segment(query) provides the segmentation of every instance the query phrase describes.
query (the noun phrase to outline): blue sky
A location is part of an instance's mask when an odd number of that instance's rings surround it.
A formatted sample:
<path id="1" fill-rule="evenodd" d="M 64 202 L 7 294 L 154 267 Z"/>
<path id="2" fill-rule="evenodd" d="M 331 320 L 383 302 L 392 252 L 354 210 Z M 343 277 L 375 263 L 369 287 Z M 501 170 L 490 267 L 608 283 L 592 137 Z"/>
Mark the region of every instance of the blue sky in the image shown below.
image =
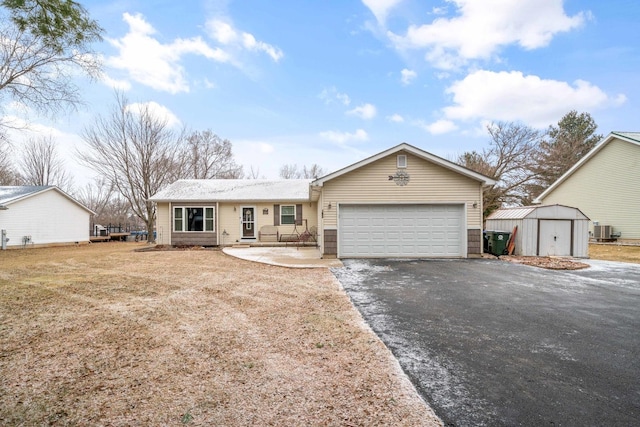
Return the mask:
<path id="1" fill-rule="evenodd" d="M 81 82 L 87 105 L 75 114 L 52 121 L 34 119 L 34 130 L 56 137 L 65 153 L 82 146 L 81 130 L 114 103 L 114 88 L 124 91 L 130 102 L 150 103 L 176 125 L 195 130 L 209 129 L 232 142 L 237 161 L 265 178 L 276 178 L 282 164 L 310 165 L 317 162 L 328 173 L 404 141 L 450 160 L 465 151 L 480 150 L 489 145 L 486 124 L 492 121 L 517 121 L 544 130 L 569 111 L 590 112 L 599 126 L 599 133 L 640 130 L 640 37 L 637 30 L 640 8 L 638 1 L 477 0 L 421 1 L 415 0 L 181 1 L 80 1 L 106 31 L 104 42 L 96 46 L 105 63 L 105 77 L 97 83 Z M 90 173 L 77 166 L 70 155 L 66 163 L 82 180 Z"/>

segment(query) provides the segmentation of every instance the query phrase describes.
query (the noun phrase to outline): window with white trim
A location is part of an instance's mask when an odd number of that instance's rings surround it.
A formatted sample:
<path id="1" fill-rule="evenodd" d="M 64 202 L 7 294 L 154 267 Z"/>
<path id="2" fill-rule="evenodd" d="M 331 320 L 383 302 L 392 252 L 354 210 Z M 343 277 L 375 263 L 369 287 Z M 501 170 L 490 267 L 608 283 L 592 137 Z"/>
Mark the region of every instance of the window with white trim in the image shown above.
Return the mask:
<path id="1" fill-rule="evenodd" d="M 291 225 L 295 224 L 295 205 L 280 205 L 280 224 L 285 225 L 289 224 Z"/>
<path id="2" fill-rule="evenodd" d="M 174 207 L 174 213 L 173 230 L 177 232 L 211 232 L 215 231 L 215 224 L 214 215 L 215 211 L 214 207 Z"/>
<path id="3" fill-rule="evenodd" d="M 403 154 L 404 155 L 397 155 L 397 168 L 406 168 L 407 166 L 407 156 Z"/>

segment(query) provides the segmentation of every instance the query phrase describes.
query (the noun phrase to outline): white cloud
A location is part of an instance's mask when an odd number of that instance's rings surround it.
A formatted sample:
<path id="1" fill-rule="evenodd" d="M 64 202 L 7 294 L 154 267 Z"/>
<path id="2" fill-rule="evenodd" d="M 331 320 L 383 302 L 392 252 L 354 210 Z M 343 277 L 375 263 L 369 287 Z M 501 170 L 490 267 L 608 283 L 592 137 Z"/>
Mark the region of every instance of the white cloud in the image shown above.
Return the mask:
<path id="1" fill-rule="evenodd" d="M 333 131 L 326 131 L 319 134 L 321 138 L 340 144 L 342 144 L 353 141 L 368 141 L 368 135 L 365 130 L 361 129 L 357 129 L 354 133 Z"/>
<path id="2" fill-rule="evenodd" d="M 388 15 L 389 11 L 403 0 L 362 0 L 363 4 L 370 9 L 370 10 L 374 15 L 379 23 L 383 26 Z"/>
<path id="3" fill-rule="evenodd" d="M 273 153 L 275 149 L 273 145 L 265 142 L 258 142 L 253 145 L 253 148 L 255 148 L 257 152 L 264 154 L 268 154 Z"/>
<path id="4" fill-rule="evenodd" d="M 277 63 L 284 55 L 281 49 L 264 42 L 256 39 L 254 35 L 236 30 L 230 23 L 220 19 L 212 19 L 206 22 L 206 28 L 210 36 L 219 43 L 228 46 L 234 46 L 237 48 L 243 48 L 250 51 L 255 51 L 264 52 Z"/>
<path id="5" fill-rule="evenodd" d="M 175 127 L 180 125 L 181 123 L 177 116 L 168 109 L 168 108 L 153 101 L 145 103 L 132 103 L 127 105 L 126 108 L 127 110 L 138 114 L 146 108 L 152 116 L 158 119 L 165 121 L 169 127 Z"/>
<path id="6" fill-rule="evenodd" d="M 125 91 L 129 91 L 131 88 L 131 84 L 129 81 L 121 79 L 115 79 L 103 74 L 101 78 L 102 82 L 106 85 L 117 90 Z"/>
<path id="7" fill-rule="evenodd" d="M 453 121 L 449 120 L 441 119 L 429 124 L 425 124 L 421 122 L 417 124 L 430 133 L 436 135 L 448 133 L 457 129 L 458 128 Z"/>
<path id="8" fill-rule="evenodd" d="M 516 44 L 528 50 L 546 46 L 557 33 L 569 31 L 581 26 L 588 17 L 588 13 L 582 12 L 570 17 L 564 12 L 562 0 L 547 0 L 542 2 L 538 0 L 448 0 L 456 6 L 457 16 L 449 18 L 439 16 L 429 24 L 419 25 L 410 25 L 404 35 L 398 35 L 388 30 L 387 35 L 398 49 L 426 49 L 425 58 L 436 67 L 443 69 L 453 69 L 473 59 L 489 59 L 497 54 L 501 48 L 509 45 Z"/>
<path id="9" fill-rule="evenodd" d="M 188 54 L 198 55 L 219 62 L 226 62 L 231 61 L 229 55 L 221 49 L 208 46 L 200 37 L 196 37 L 188 39 L 177 39 L 168 44 L 163 44 L 154 38 L 155 30 L 140 14 L 132 15 L 125 13 L 122 18 L 129 26 L 129 32 L 123 37 L 119 39 L 107 39 L 111 44 L 119 50 L 118 55 L 106 58 L 106 64 L 113 68 L 126 71 L 131 79 L 158 90 L 171 93 L 188 92 L 190 88 L 186 78 L 186 72 L 181 63 L 182 56 Z"/>
<path id="10" fill-rule="evenodd" d="M 386 117 L 388 121 L 396 123 L 400 123 L 404 122 L 404 117 L 403 117 L 399 114 L 396 113 Z"/>
<path id="11" fill-rule="evenodd" d="M 338 92 L 334 86 L 329 88 L 325 88 L 318 96 L 321 100 L 323 100 L 326 105 L 330 104 L 337 100 L 337 101 L 346 106 L 350 105 L 351 101 L 350 97 L 347 94 Z"/>
<path id="12" fill-rule="evenodd" d="M 243 46 L 249 50 L 265 52 L 268 55 L 277 63 L 284 55 L 282 51 L 278 48 L 266 43 L 261 41 L 257 41 L 254 36 L 248 33 L 243 33 Z"/>
<path id="13" fill-rule="evenodd" d="M 403 85 L 407 85 L 411 84 L 413 80 L 417 77 L 417 73 L 415 71 L 411 70 L 405 68 L 405 69 L 401 70 L 401 82 Z"/>
<path id="14" fill-rule="evenodd" d="M 569 110 L 590 111 L 611 105 L 618 105 L 626 101 L 625 95 L 609 96 L 599 88 L 586 81 L 578 80 L 572 84 L 563 81 L 544 79 L 534 75 L 524 75 L 520 72 L 496 72 L 480 70 L 470 74 L 462 80 L 456 82 L 446 90 L 453 96 L 453 104 L 442 109 L 447 120 L 475 120 L 479 119 L 509 121 L 521 121 L 531 126 L 544 128 L 555 122 Z"/>
<path id="15" fill-rule="evenodd" d="M 377 112 L 376 108 L 374 105 L 367 103 L 359 106 L 353 109 L 346 112 L 347 115 L 352 115 L 362 118 L 360 119 L 368 120 L 372 119 L 376 116 Z"/>
<path id="16" fill-rule="evenodd" d="M 336 99 L 338 99 L 342 104 L 346 106 L 350 105 L 351 101 L 349 96 L 346 94 L 341 93 L 337 93 L 336 95 Z"/>
<path id="17" fill-rule="evenodd" d="M 229 23 L 223 21 L 218 19 L 214 19 L 207 21 L 206 26 L 209 32 L 209 35 L 215 40 L 221 44 L 226 45 L 235 42 L 238 38 L 238 34 Z"/>

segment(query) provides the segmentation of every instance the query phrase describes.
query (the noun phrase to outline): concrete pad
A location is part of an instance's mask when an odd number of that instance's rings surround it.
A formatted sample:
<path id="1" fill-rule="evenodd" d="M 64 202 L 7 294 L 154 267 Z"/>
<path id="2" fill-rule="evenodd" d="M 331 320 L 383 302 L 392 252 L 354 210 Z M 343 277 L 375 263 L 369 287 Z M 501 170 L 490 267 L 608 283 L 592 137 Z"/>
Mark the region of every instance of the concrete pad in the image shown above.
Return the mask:
<path id="1" fill-rule="evenodd" d="M 302 247 L 298 248 L 288 247 L 227 247 L 222 249 L 225 254 L 246 260 L 278 266 L 293 268 L 323 268 L 342 267 L 343 265 L 339 259 L 323 259 L 319 249 L 314 247 Z"/>

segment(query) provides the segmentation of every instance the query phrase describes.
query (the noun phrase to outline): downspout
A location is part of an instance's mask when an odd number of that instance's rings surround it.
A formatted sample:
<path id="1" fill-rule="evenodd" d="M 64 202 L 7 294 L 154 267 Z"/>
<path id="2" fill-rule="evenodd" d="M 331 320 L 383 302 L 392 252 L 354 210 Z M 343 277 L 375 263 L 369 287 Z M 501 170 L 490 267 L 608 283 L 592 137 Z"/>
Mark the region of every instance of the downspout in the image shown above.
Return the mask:
<path id="1" fill-rule="evenodd" d="M 6 250 L 7 248 L 7 243 L 9 240 L 6 236 L 6 230 L 2 229 L 0 233 L 0 244 L 1 250 Z M 8 210 L 7 206 L 1 205 L 0 206 L 0 210 Z"/>

